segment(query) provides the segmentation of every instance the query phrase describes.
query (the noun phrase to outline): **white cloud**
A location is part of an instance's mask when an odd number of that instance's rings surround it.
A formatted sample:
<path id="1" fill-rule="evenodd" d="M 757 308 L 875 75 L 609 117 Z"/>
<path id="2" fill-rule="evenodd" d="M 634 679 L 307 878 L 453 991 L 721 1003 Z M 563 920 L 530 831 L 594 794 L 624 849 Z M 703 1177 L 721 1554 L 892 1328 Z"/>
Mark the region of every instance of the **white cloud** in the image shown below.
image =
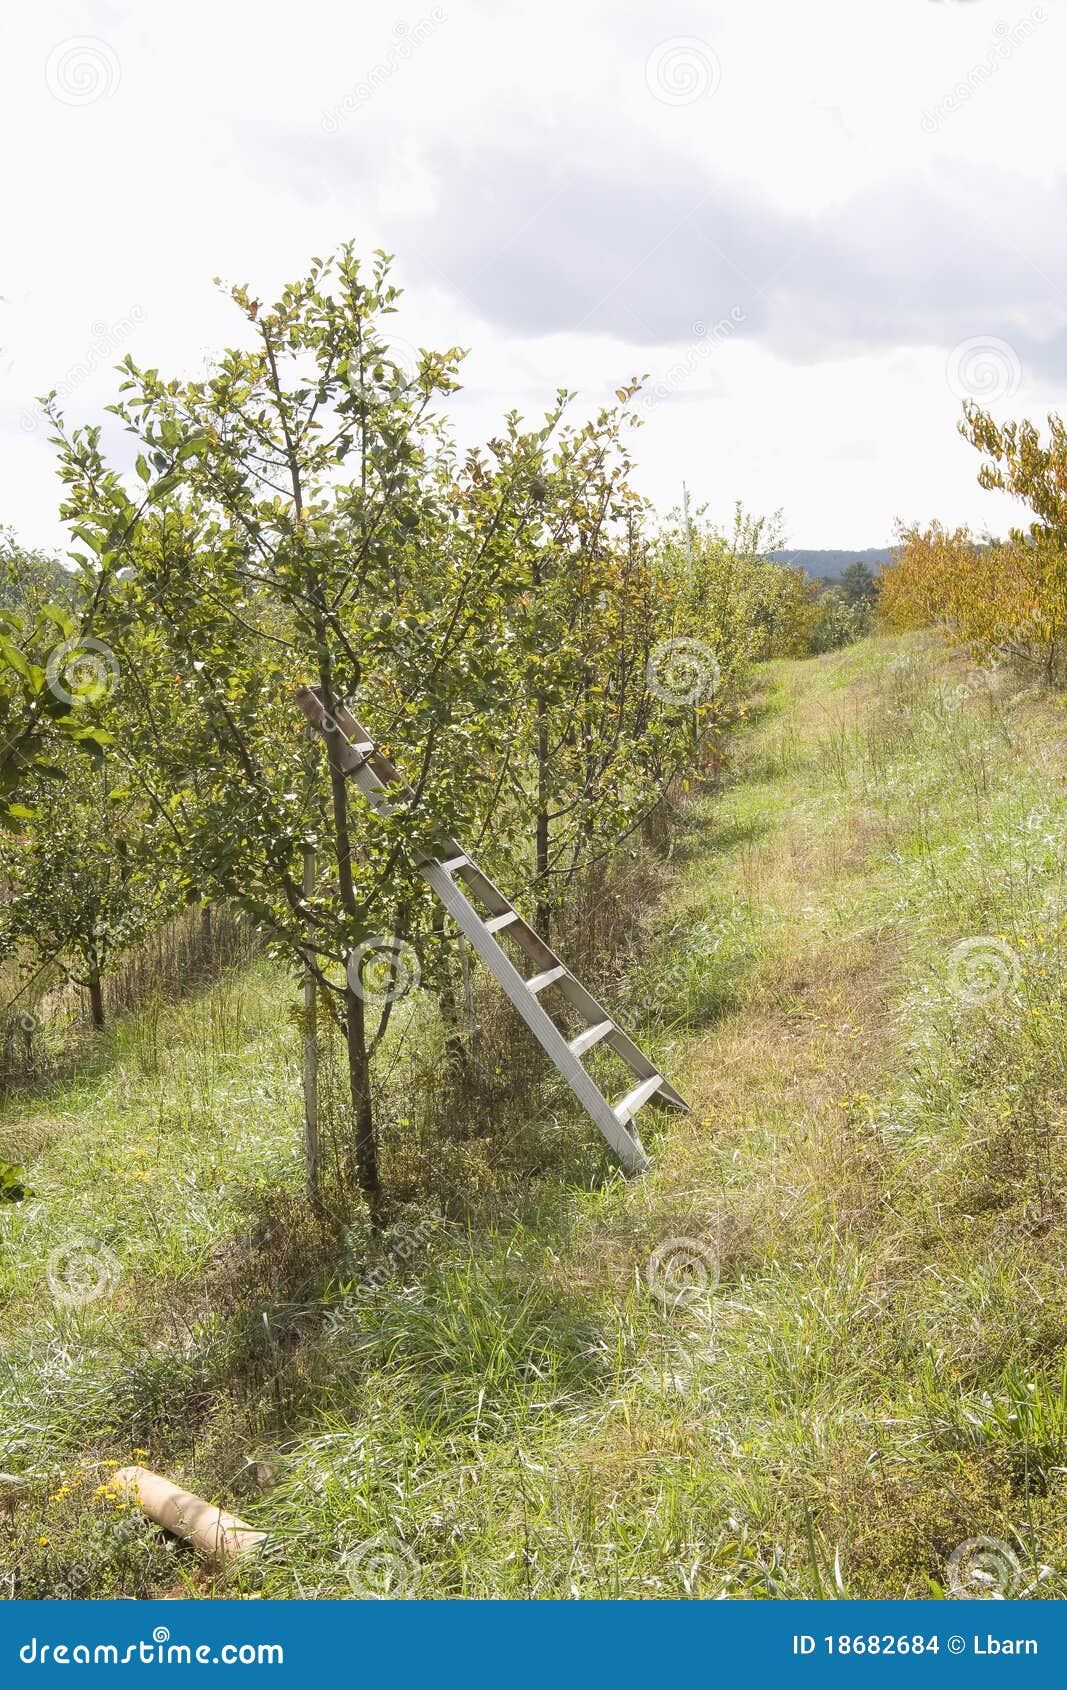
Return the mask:
<path id="1" fill-rule="evenodd" d="M 7 471 L 0 515 L 33 540 L 56 540 L 57 487 L 44 434 L 25 424 L 36 393 L 65 383 L 70 414 L 95 419 L 114 391 L 107 350 L 189 374 L 235 330 L 232 309 L 210 286 L 213 274 L 252 281 L 265 293 L 345 237 L 397 251 L 397 278 L 410 285 L 399 332 L 419 344 L 466 343 L 474 348 L 456 415 L 465 432 L 488 432 L 511 404 L 536 413 L 559 385 L 586 388 L 592 403 L 633 372 L 676 373 L 639 438 L 643 483 L 663 505 L 675 501 L 681 476 L 725 513 L 736 496 L 761 509 L 783 505 L 796 544 L 884 544 L 894 514 L 1006 524 L 1003 502 L 976 489 L 974 454 L 953 431 L 959 404 L 946 371 L 955 344 L 984 336 L 1009 342 L 1020 361 L 1020 384 L 1000 408 L 1034 414 L 1059 403 L 1067 351 L 1062 182 L 1067 170 L 1060 87 L 1067 25 L 1064 1 L 932 0 L 765 0 L 753 5 L 482 5 L 466 0 L 360 9 L 332 0 L 233 9 L 199 0 L 175 9 L 157 4 L 48 4 L 7 14 L 0 46 L 0 109 L 7 162 L 5 263 L 0 283 L 0 418 Z M 745 320 L 708 354 L 695 323 L 714 325 L 739 304 Z"/>

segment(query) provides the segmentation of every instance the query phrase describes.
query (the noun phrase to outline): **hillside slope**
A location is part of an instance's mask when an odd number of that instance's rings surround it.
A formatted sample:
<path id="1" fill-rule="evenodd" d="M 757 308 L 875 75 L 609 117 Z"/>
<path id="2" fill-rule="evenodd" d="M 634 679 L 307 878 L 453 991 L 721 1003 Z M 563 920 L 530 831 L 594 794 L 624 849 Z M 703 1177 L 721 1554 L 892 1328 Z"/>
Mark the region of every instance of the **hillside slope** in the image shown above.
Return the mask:
<path id="1" fill-rule="evenodd" d="M 411 1194 L 401 1226 L 377 1241 L 355 1228 L 340 1266 L 321 1255 L 297 1201 L 296 1044 L 278 981 L 259 968 L 159 1016 L 134 1018 L 80 1084 L 0 1117 L 0 1155 L 26 1162 L 35 1197 L 0 1210 L 0 1470 L 29 1481 L 0 1502 L 0 1579 L 14 1595 L 257 1589 L 268 1595 L 581 1596 L 921 1596 L 969 1575 L 1010 1594 L 1067 1595 L 1067 1293 L 1063 1282 L 1067 994 L 1062 948 L 1067 831 L 1065 719 L 1058 702 L 1014 695 L 1007 676 L 973 677 L 922 639 L 869 641 L 823 659 L 768 665 L 725 792 L 694 804 L 636 984 L 645 1035 L 694 1105 L 692 1118 L 658 1117 L 653 1173 L 632 1184 L 609 1178 L 582 1119 L 560 1110 L 521 1137 L 448 1146 L 449 1196 Z M 139 1446 L 150 1462 L 270 1529 L 272 1546 L 258 1565 L 212 1585 L 107 1498 L 106 1473 Z M 46 1263 L 74 1224 L 111 1274 L 101 1296 L 73 1308 L 50 1296 Z"/>

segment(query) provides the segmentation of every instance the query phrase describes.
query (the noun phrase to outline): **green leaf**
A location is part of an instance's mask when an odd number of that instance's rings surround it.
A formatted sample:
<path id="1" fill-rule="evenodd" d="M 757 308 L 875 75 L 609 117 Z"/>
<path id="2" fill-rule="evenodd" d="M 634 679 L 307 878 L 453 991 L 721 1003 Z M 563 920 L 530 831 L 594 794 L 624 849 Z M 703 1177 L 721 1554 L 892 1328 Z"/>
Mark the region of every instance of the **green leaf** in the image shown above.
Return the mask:
<path id="1" fill-rule="evenodd" d="M 40 614 L 58 628 L 66 638 L 72 637 L 75 630 L 75 623 L 72 617 L 62 606 L 50 602 L 43 604 L 40 608 Z"/>
<path id="2" fill-rule="evenodd" d="M 19 649 L 6 635 L 0 634 L 0 656 L 15 673 L 25 680 L 32 683 L 33 667 L 25 656 Z"/>
<path id="3" fill-rule="evenodd" d="M 21 1169 L 14 1165 L 0 1161 L 0 1202 L 20 1202 L 32 1194 L 27 1186 Z"/>

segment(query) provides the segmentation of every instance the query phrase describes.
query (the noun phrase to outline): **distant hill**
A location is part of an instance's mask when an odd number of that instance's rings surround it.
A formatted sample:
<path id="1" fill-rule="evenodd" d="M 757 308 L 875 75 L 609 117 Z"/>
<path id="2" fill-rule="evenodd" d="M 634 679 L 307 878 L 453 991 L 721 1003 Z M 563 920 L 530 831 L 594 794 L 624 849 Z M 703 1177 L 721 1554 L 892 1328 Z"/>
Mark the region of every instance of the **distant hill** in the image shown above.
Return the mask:
<path id="1" fill-rule="evenodd" d="M 862 560 L 876 575 L 882 566 L 892 562 L 892 554 L 888 548 L 867 548 L 850 550 L 828 549 L 783 549 L 766 554 L 774 561 L 802 567 L 808 575 L 817 578 L 838 579 L 851 562 Z"/>

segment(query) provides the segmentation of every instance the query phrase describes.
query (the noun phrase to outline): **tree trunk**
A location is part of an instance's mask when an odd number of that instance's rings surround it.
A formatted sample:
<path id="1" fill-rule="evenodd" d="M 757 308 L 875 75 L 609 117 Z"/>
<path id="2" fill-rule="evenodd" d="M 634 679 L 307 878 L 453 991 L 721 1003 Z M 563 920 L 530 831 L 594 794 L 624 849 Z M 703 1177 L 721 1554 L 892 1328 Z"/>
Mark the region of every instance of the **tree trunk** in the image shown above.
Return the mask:
<path id="1" fill-rule="evenodd" d="M 366 1041 L 365 1007 L 363 998 L 348 985 L 345 991 L 346 1019 L 346 1037 L 354 1131 L 355 1174 L 358 1184 L 367 1196 L 372 1208 L 380 1189 L 376 1135 L 374 1128 L 370 1077 L 370 1065 Z"/>
<path id="2" fill-rule="evenodd" d="M 358 1185 L 367 1195 L 372 1211 L 380 1186 L 363 998 L 348 984 L 345 990 L 345 1027 L 353 1118 L 353 1154 Z M 347 777 L 340 766 L 338 736 L 330 733 L 327 737 L 333 825 L 333 843 L 338 892 L 342 906 L 348 915 L 357 917 L 359 913 L 352 874 L 352 850 L 349 817 Z M 324 708 L 331 717 L 338 704 L 332 689 L 329 663 L 324 650 L 320 655 L 320 697 Z"/>
<path id="3" fill-rule="evenodd" d="M 548 730 L 547 707 L 539 696 L 536 707 L 537 735 L 537 805 L 535 825 L 535 869 L 537 892 L 534 920 L 534 927 L 547 942 L 550 936 L 551 914 L 547 877 L 550 843 L 548 805 Z"/>
<path id="4" fill-rule="evenodd" d="M 551 908 L 549 899 L 547 874 L 550 848 L 549 797 L 549 720 L 547 700 L 539 689 L 535 696 L 535 719 L 537 778 L 535 829 L 535 858 L 536 898 L 534 913 L 534 927 L 547 942 L 550 938 Z M 531 575 L 532 601 L 537 604 L 542 584 L 542 571 L 539 557 L 534 558 Z"/>
<path id="5" fill-rule="evenodd" d="M 305 1116 L 305 1163 L 308 1198 L 313 1210 L 318 1213 L 321 1206 L 321 1180 L 318 1102 L 318 1056 L 316 983 L 309 961 L 305 966 L 304 981 L 303 1060 L 303 1085 Z M 303 862 L 303 895 L 307 901 L 314 895 L 316 878 L 316 860 L 314 848 L 305 848 Z"/>
<path id="6" fill-rule="evenodd" d="M 105 1017 L 103 1000 L 102 983 L 99 975 L 95 974 L 90 977 L 88 984 L 91 1020 L 93 1027 L 98 1030 L 105 1027 Z"/>
<path id="7" fill-rule="evenodd" d="M 442 943 L 441 982 L 437 993 L 441 1016 L 445 1031 L 445 1050 L 450 1064 L 461 1071 L 467 1067 L 468 1053 L 463 1040 L 455 980 L 450 958 Z M 434 932 L 444 941 L 445 914 L 444 909 L 440 907 L 434 913 L 433 922 Z"/>
<path id="8" fill-rule="evenodd" d="M 480 1053 L 480 1032 L 475 1011 L 472 974 L 472 951 L 468 941 L 462 935 L 459 940 L 461 975 L 464 1011 L 470 1059 L 474 1062 L 478 1061 Z"/>

